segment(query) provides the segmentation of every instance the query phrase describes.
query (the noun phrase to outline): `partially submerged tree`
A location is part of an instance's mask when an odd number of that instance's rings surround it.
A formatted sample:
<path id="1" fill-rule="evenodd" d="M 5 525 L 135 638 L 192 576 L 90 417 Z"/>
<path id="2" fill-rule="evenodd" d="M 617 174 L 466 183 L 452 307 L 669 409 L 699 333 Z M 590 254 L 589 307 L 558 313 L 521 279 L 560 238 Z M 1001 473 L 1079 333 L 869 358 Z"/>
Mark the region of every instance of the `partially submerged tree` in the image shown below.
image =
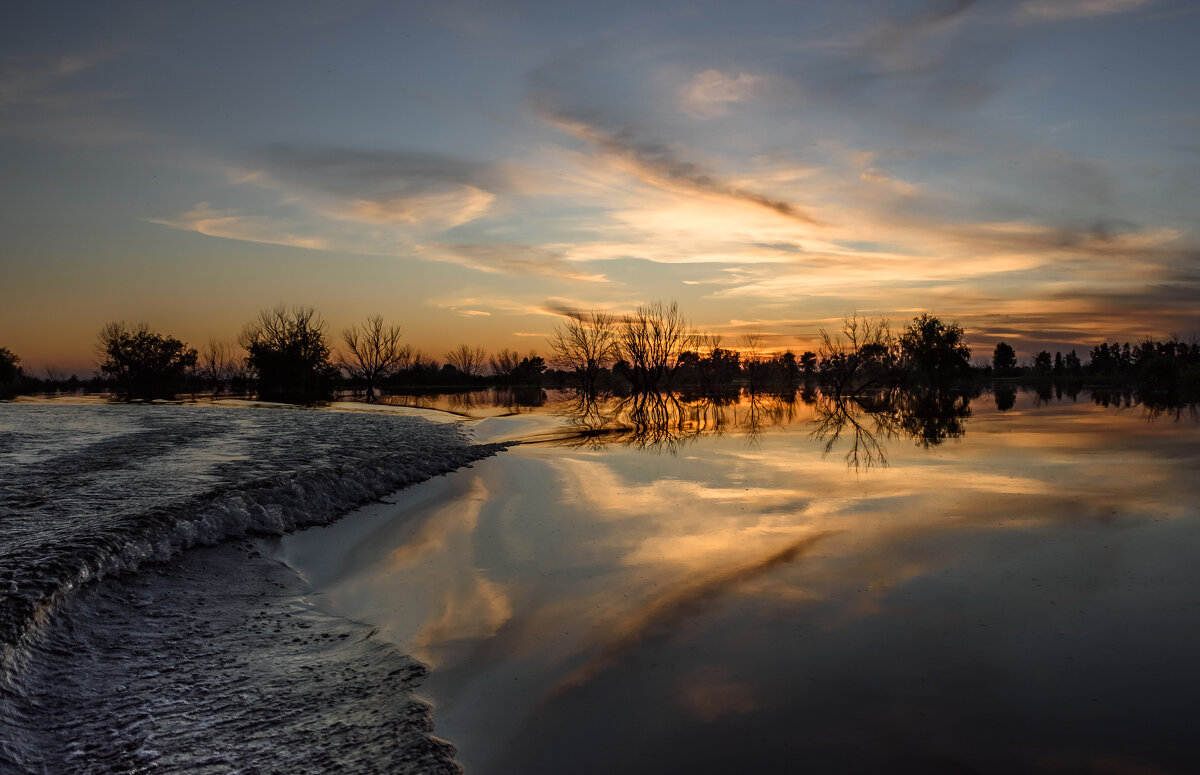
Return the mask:
<path id="1" fill-rule="evenodd" d="M 408 363 L 412 355 L 411 347 L 400 344 L 401 332 L 399 325 L 385 326 L 381 316 L 373 315 L 359 326 L 345 329 L 341 335 L 349 354 L 339 355 L 338 364 L 352 377 L 362 380 L 365 385 L 367 402 L 375 401 L 375 386 Z"/>
<path id="2" fill-rule="evenodd" d="M 197 352 L 178 339 L 152 331 L 145 323 L 131 328 L 122 322 L 110 322 L 99 331 L 97 349 L 101 358 L 100 371 L 111 380 L 114 393 L 124 400 L 170 399 L 182 390 L 188 371 L 197 363 Z"/>
<path id="3" fill-rule="evenodd" d="M 258 318 L 248 323 L 239 336 L 239 342 L 247 352 L 247 364 L 257 375 L 259 398 L 292 403 L 312 403 L 331 398 L 338 372 L 329 361 L 330 349 L 326 340 L 325 325 L 312 308 L 279 306 L 263 311 Z"/>
<path id="4" fill-rule="evenodd" d="M 0 347 L 0 398 L 8 397 L 16 393 L 18 382 L 23 374 L 20 365 L 20 357 L 6 348 Z"/>
<path id="5" fill-rule="evenodd" d="M 600 370 L 610 366 L 618 359 L 616 322 L 612 315 L 604 312 L 593 311 L 589 313 L 576 312 L 568 315 L 566 319 L 555 324 L 553 332 L 548 341 L 552 349 L 554 365 L 566 371 L 572 371 L 580 377 L 582 390 L 588 394 L 595 394 Z"/>
<path id="6" fill-rule="evenodd" d="M 820 329 L 821 343 L 818 349 L 819 373 L 824 385 L 835 395 L 850 395 L 885 386 L 895 378 L 898 355 L 898 346 L 886 319 L 861 318 L 855 314 L 844 319 L 840 333 L 831 334 L 825 329 Z"/>
<path id="7" fill-rule="evenodd" d="M 617 342 L 622 358 L 627 361 L 634 388 L 640 390 L 655 390 L 665 378 L 668 382 L 682 354 L 694 347 L 699 337 L 680 311 L 676 302 L 668 304 L 658 301 L 637 308 L 633 314 L 624 316 L 618 331 Z"/>
<path id="8" fill-rule="evenodd" d="M 196 370 L 200 378 L 210 384 L 214 395 L 220 396 L 238 371 L 238 366 L 234 357 L 232 346 L 226 342 L 211 337 L 204 349 L 200 352 L 196 366 Z"/>
<path id="9" fill-rule="evenodd" d="M 906 365 L 910 370 L 930 383 L 943 383 L 968 376 L 971 370 L 970 350 L 966 343 L 963 329 L 955 323 L 945 324 L 938 317 L 923 314 L 914 318 L 900 338 L 901 351 Z"/>

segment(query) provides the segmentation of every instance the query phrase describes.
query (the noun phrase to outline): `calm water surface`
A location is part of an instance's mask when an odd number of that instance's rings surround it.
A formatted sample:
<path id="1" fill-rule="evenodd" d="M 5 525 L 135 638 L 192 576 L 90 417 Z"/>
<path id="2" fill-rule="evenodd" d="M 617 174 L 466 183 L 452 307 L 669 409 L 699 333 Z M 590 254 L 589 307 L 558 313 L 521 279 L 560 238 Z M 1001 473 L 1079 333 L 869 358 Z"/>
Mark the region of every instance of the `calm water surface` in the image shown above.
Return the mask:
<path id="1" fill-rule="evenodd" d="M 396 501 L 335 525 L 287 537 L 280 551 L 322 590 L 318 605 L 371 622 L 386 637 L 434 668 L 421 691 L 435 704 L 436 733 L 458 746 L 467 773 L 978 772 L 1186 772 L 1200 769 L 1195 733 L 1200 704 L 1200 428 L 1192 416 L 1151 418 L 1144 409 L 1102 407 L 1087 400 L 1043 404 L 1023 395 L 1001 413 L 989 397 L 943 412 L 933 424 L 900 412 L 840 416 L 835 406 L 740 404 L 675 418 L 675 432 L 614 432 L 550 444 L 530 444 L 404 492 Z M 480 434 L 503 435 L 503 417 L 484 420 Z"/>

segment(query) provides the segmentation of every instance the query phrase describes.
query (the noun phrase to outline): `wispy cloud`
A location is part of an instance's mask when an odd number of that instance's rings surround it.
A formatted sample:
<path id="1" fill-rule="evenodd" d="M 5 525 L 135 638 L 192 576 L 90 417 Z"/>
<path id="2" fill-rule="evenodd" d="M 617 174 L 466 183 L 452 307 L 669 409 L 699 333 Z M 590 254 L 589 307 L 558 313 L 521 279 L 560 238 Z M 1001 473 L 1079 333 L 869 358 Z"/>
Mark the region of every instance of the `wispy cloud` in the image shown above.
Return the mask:
<path id="1" fill-rule="evenodd" d="M 1050 21 L 1091 17 L 1130 12 L 1149 5 L 1155 0 L 1027 0 L 1018 6 L 1017 13 L 1018 18 Z"/>
<path id="2" fill-rule="evenodd" d="M 817 220 L 799 206 L 763 192 L 733 184 L 696 162 L 690 161 L 668 144 L 644 137 L 631 125 L 601 119 L 601 109 L 582 105 L 579 94 L 566 97 L 562 92 L 571 90 L 570 75 L 553 62 L 534 71 L 530 77 L 532 102 L 541 116 L 557 129 L 590 144 L 595 151 L 622 168 L 625 173 L 646 184 L 669 190 L 683 191 L 727 201 L 746 203 L 769 210 L 781 216 L 814 225 Z M 708 88 L 700 88 L 701 93 L 713 98 L 721 89 L 710 83 Z M 724 84 L 725 98 L 738 88 L 728 82 Z M 726 77 L 716 73 L 709 80 L 718 81 Z"/>
<path id="3" fill-rule="evenodd" d="M 246 215 L 231 211 L 217 211 L 207 203 L 201 203 L 176 219 L 148 219 L 153 223 L 184 231 L 190 231 L 213 237 L 326 251 L 332 247 L 326 239 L 316 236 L 307 236 L 287 231 L 285 225 L 271 217 Z"/>
<path id="4" fill-rule="evenodd" d="M 144 140 L 147 134 L 122 116 L 116 107 L 130 96 L 118 88 L 98 85 L 87 78 L 97 69 L 117 57 L 120 49 L 112 46 L 78 53 L 36 58 L 24 57 L 0 57 L 0 135 L 75 145 L 109 145 Z"/>
<path id="5" fill-rule="evenodd" d="M 593 283 L 604 283 L 607 278 L 602 274 L 584 271 L 567 261 L 563 249 L 550 246 L 494 242 L 486 244 L 462 243 L 431 243 L 415 245 L 414 249 L 424 258 L 458 263 L 487 273 L 536 274 L 547 274 L 564 279 Z"/>
<path id="6" fill-rule="evenodd" d="M 763 82 L 763 77 L 739 72 L 735 77 L 714 69 L 710 69 L 699 73 L 685 85 L 680 96 L 681 110 L 696 119 L 705 120 L 716 118 L 728 113 L 731 105 L 750 99 Z"/>

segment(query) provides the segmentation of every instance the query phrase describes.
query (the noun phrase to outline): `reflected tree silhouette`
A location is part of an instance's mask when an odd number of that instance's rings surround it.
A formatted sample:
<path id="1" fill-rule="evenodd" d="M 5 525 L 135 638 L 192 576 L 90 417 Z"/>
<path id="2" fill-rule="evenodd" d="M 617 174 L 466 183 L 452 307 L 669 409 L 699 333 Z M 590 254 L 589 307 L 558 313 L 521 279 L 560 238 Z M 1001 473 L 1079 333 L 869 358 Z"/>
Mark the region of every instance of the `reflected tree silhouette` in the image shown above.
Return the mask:
<path id="1" fill-rule="evenodd" d="M 795 394 L 767 394 L 752 392 L 747 396 L 739 427 L 745 434 L 750 444 L 757 446 L 766 430 L 794 422 L 796 414 Z"/>
<path id="2" fill-rule="evenodd" d="M 795 400 L 776 396 L 721 393 L 712 395 L 691 393 L 686 396 L 671 392 L 644 391 L 622 396 L 597 397 L 582 390 L 557 409 L 572 420 L 573 436 L 560 442 L 573 447 L 600 448 L 615 444 L 651 451 L 675 454 L 686 445 L 705 435 L 723 435 L 733 428 L 744 433 L 751 444 L 755 443 L 765 430 L 795 420 Z"/>
<path id="3" fill-rule="evenodd" d="M 1012 408 L 1015 404 L 1017 392 L 1014 386 L 1010 385 L 996 385 L 993 389 L 994 398 L 996 407 L 999 411 L 1006 411 Z"/>
<path id="4" fill-rule="evenodd" d="M 971 396 L 963 392 L 932 389 L 914 391 L 898 390 L 889 391 L 885 409 L 880 410 L 881 422 L 886 422 L 901 435 L 907 436 L 924 448 L 938 445 L 948 439 L 960 437 L 965 434 L 965 422 L 971 415 L 970 404 Z"/>
<path id="5" fill-rule="evenodd" d="M 960 437 L 966 433 L 966 420 L 971 416 L 970 403 L 973 396 L 967 392 L 933 389 L 914 390 L 894 389 L 853 396 L 832 394 L 819 396 L 814 409 L 812 437 L 824 443 L 824 453 L 829 454 L 844 439 L 848 445 L 845 457 L 848 466 L 857 470 L 888 466 L 885 442 L 906 437 L 925 449 L 939 445 L 948 439 Z"/>
<path id="6" fill-rule="evenodd" d="M 930 448 L 964 435 L 970 414 L 970 393 L 930 388 L 916 391 L 899 388 L 850 396 L 806 390 L 775 394 L 750 392 L 682 395 L 670 392 L 640 392 L 618 397 L 598 397 L 581 390 L 557 410 L 571 418 L 573 430 L 570 438 L 558 441 L 576 447 L 603 448 L 611 443 L 673 454 L 702 435 L 722 435 L 732 430 L 742 434 L 750 446 L 758 446 L 767 430 L 797 423 L 800 405 L 812 406 L 812 437 L 823 443 L 825 455 L 845 443 L 847 465 L 858 470 L 887 466 L 886 442 L 901 438 L 912 439 L 919 447 Z"/>
<path id="7" fill-rule="evenodd" d="M 866 410 L 857 399 L 844 396 L 820 396 L 814 407 L 812 438 L 823 442 L 823 453 L 828 456 L 844 437 L 848 445 L 844 458 L 848 466 L 858 471 L 888 466 L 885 447 L 879 437 L 887 438 L 893 431 L 886 426 L 881 426 L 876 417 Z M 868 417 L 874 427 L 867 427 Z"/>

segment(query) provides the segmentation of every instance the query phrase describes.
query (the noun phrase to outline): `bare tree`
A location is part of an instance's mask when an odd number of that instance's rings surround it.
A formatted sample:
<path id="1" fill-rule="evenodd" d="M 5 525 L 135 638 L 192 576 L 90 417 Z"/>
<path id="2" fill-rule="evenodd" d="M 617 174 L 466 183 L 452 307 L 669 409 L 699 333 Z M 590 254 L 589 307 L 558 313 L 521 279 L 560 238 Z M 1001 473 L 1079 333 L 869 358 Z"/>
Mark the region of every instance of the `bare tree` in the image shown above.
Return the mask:
<path id="1" fill-rule="evenodd" d="M 844 319 L 840 334 L 831 334 L 824 329 L 820 329 L 821 343 L 818 349 L 820 374 L 826 385 L 836 395 L 851 395 L 873 387 L 881 386 L 894 375 L 898 358 L 898 345 L 886 319 L 859 318 L 856 314 Z"/>
<path id="2" fill-rule="evenodd" d="M 46 376 L 47 388 L 47 392 L 52 392 L 56 394 L 59 392 L 65 380 L 65 372 L 54 364 L 48 364 L 44 370 Z"/>
<path id="3" fill-rule="evenodd" d="M 481 348 L 472 348 L 468 345 L 464 344 L 445 354 L 445 361 L 466 376 L 478 376 L 482 374 L 483 368 L 488 360 L 486 352 Z"/>
<path id="4" fill-rule="evenodd" d="M 763 336 L 757 332 L 742 336 L 743 345 L 741 349 L 741 358 L 744 373 L 748 379 L 748 388 L 752 394 L 757 391 L 759 374 L 763 369 Z"/>
<path id="5" fill-rule="evenodd" d="M 503 349 L 489 359 L 489 365 L 493 376 L 502 378 L 511 375 L 520 365 L 521 357 L 517 352 L 504 347 Z"/>
<path id="6" fill-rule="evenodd" d="M 440 369 L 440 364 L 431 356 L 429 356 L 420 350 L 416 348 L 412 349 L 405 368 L 414 371 L 420 371 L 431 372 Z"/>
<path id="7" fill-rule="evenodd" d="M 351 377 L 361 379 L 365 383 L 367 403 L 375 401 L 375 385 L 397 371 L 411 359 L 412 352 L 409 346 L 400 344 L 401 330 L 399 326 L 385 326 L 381 316 L 374 315 L 358 326 L 344 329 L 341 336 L 349 353 L 339 353 L 337 362 Z"/>
<path id="8" fill-rule="evenodd" d="M 237 369 L 231 345 L 211 337 L 207 344 L 200 354 L 196 367 L 198 375 L 213 386 L 214 395 L 220 395 L 226 383 L 233 378 Z"/>
<path id="9" fill-rule="evenodd" d="M 262 311 L 258 317 L 245 325 L 237 341 L 247 352 L 246 365 L 256 373 L 258 394 L 261 399 L 294 403 L 311 403 L 331 398 L 338 371 L 329 361 L 330 350 L 326 337 L 326 324 L 312 308 L 299 306 L 290 308 L 281 304 L 272 309 Z"/>
<path id="10" fill-rule="evenodd" d="M 606 312 L 593 311 L 589 313 L 575 312 L 556 324 L 548 342 L 553 352 L 552 362 L 560 369 L 573 371 L 580 376 L 585 394 L 594 394 L 600 369 L 610 366 L 618 357 L 616 321 L 614 317 Z"/>
<path id="11" fill-rule="evenodd" d="M 697 335 L 680 311 L 676 302 L 671 302 L 668 306 L 659 300 L 647 305 L 639 306 L 632 315 L 624 315 L 618 334 L 618 344 L 621 355 L 629 362 L 636 389 L 652 390 L 658 387 L 661 380 L 671 376 L 681 354 L 691 348 L 697 339 Z"/>

